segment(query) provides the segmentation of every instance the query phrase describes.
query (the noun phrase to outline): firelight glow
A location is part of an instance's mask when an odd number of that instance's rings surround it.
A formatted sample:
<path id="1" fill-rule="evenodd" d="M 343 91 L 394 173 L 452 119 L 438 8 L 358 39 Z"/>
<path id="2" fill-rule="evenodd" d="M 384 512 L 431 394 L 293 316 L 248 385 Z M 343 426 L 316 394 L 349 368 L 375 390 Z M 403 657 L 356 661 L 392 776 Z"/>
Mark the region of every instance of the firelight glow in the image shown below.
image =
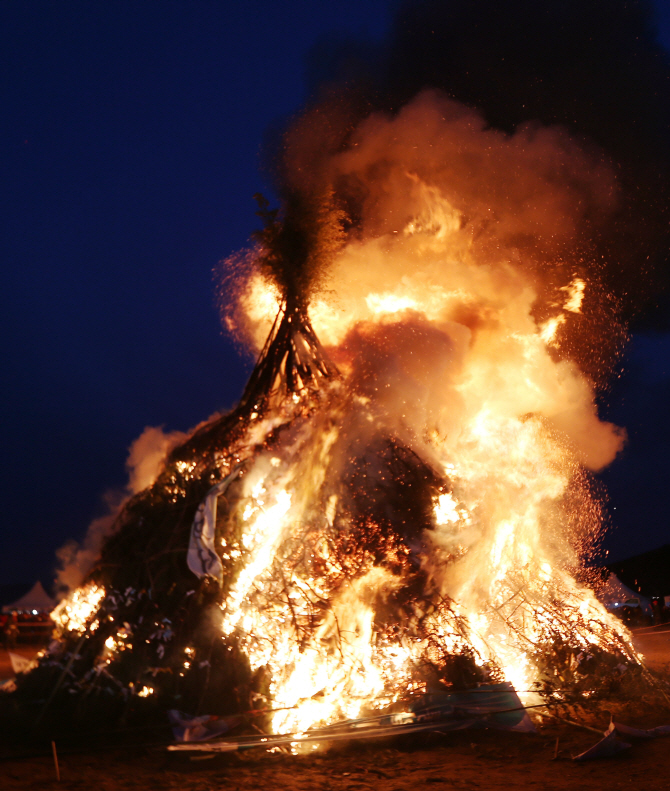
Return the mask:
<path id="1" fill-rule="evenodd" d="M 612 461 L 622 444 L 621 430 L 598 419 L 591 382 L 562 350 L 562 339 L 589 301 L 588 279 L 576 274 L 542 293 L 540 275 L 507 240 L 525 232 L 567 239 L 579 222 L 577 203 L 570 203 L 572 184 L 544 179 L 541 157 L 566 156 L 553 131 L 506 137 L 444 100 L 425 94 L 393 117 L 372 116 L 353 135 L 348 149 L 332 157 L 332 172 L 364 181 L 368 195 L 359 232 L 342 247 L 328 271 L 326 289 L 312 298 L 308 313 L 316 333 L 341 370 L 344 379 L 325 389 L 318 404 L 287 414 L 281 450 L 273 444 L 274 468 L 258 456 L 247 476 L 261 476 L 267 513 L 253 490 L 232 507 L 231 523 L 242 522 L 245 553 L 223 605 L 225 635 L 236 633 L 253 669 L 267 668 L 274 714 L 274 731 L 300 731 L 386 705 L 428 687 L 425 667 L 443 665 L 449 655 L 467 655 L 485 678 L 506 679 L 522 693 L 542 681 L 541 654 L 562 643 L 576 651 L 594 646 L 636 658 L 626 630 L 575 577 L 581 556 L 596 541 L 601 527 L 600 504 L 584 483 L 584 469 L 598 470 Z M 378 523 L 355 521 L 352 489 L 380 486 L 385 479 L 374 467 L 374 437 L 381 434 L 410 449 L 443 484 L 433 495 L 431 522 L 418 537 L 386 538 L 382 557 L 357 549 L 355 574 L 340 550 L 344 537 L 382 529 Z M 276 287 L 253 270 L 241 303 L 247 336 L 260 348 L 280 301 Z M 609 182 L 610 174 L 573 147 L 566 167 L 591 190 Z M 420 577 L 424 596 L 404 606 L 401 620 L 389 619 L 388 608 Z M 338 482 L 355 449 L 364 456 L 368 477 Z M 474 175 L 472 160 L 485 164 Z M 306 390 L 300 404 L 311 403 Z"/>

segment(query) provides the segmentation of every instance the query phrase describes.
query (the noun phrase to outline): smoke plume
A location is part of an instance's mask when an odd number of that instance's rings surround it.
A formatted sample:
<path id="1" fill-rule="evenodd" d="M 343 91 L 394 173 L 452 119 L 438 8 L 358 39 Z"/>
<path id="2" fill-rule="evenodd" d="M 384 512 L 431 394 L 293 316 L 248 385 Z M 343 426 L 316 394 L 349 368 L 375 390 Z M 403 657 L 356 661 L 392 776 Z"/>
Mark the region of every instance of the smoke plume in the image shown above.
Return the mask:
<path id="1" fill-rule="evenodd" d="M 57 590 L 63 595 L 79 586 L 99 558 L 102 546 L 118 527 L 117 518 L 130 498 L 152 484 L 161 472 L 165 459 L 171 450 L 185 439 L 188 435 L 178 431 L 165 433 L 161 427 L 146 427 L 140 436 L 131 444 L 126 464 L 128 475 L 128 484 L 122 489 L 112 489 L 107 491 L 103 498 L 105 513 L 91 522 L 81 543 L 69 541 L 57 551 L 59 566 L 56 572 L 56 580 Z"/>
<path id="2" fill-rule="evenodd" d="M 506 241 L 515 241 L 521 252 L 543 257 L 564 254 L 588 268 L 592 279 L 602 283 L 606 312 L 615 310 L 627 320 L 654 306 L 667 283 L 668 218 L 670 161 L 670 59 L 656 41 L 650 2 L 552 0 L 539 4 L 523 0 L 502 4 L 484 0 L 469 2 L 427 0 L 401 4 L 388 42 L 374 48 L 324 42 L 311 56 L 311 90 L 313 98 L 307 109 L 268 145 L 266 158 L 281 205 L 279 215 L 289 237 L 314 238 L 319 204 L 346 212 L 330 217 L 351 235 L 359 234 L 362 211 L 370 233 L 370 199 L 363 184 L 332 164 L 339 153 L 351 151 L 352 141 L 380 113 L 393 117 L 406 115 L 404 108 L 426 89 L 459 102 L 464 117 L 474 109 L 481 128 L 507 135 L 519 152 L 526 146 L 535 153 L 541 173 L 528 180 L 529 156 L 521 156 L 518 184 L 514 168 L 505 168 L 498 150 L 471 152 L 472 189 L 484 205 L 492 198 L 507 226 Z M 279 255 L 283 265 L 271 267 L 281 292 L 290 279 L 308 289 L 325 285 L 323 258 L 303 253 L 296 256 Z M 593 184 L 593 165 L 582 179 L 576 151 L 610 169 L 609 183 Z M 614 342 L 608 350 L 588 349 L 602 358 L 588 375 L 601 381 L 619 347 Z M 402 222 L 392 206 L 378 206 L 377 221 L 383 225 Z M 416 141 L 417 160 L 431 159 L 420 135 Z M 539 181 L 557 183 L 555 198 Z M 438 163 L 441 176 L 448 176 L 449 163 Z M 487 157 L 495 172 L 481 167 Z M 547 206 L 542 199 L 565 202 Z M 567 222 L 557 223 L 556 209 Z M 511 198 L 506 212 L 501 200 Z M 375 167 L 385 167 L 380 156 Z"/>

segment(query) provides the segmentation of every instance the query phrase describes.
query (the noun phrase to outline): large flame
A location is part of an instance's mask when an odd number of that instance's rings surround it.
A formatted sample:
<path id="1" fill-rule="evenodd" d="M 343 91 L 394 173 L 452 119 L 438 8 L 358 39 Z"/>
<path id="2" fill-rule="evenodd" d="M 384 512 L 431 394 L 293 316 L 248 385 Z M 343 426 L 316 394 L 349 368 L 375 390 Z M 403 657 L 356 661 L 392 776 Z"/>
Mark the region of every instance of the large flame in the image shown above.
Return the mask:
<path id="1" fill-rule="evenodd" d="M 237 525 L 236 564 L 222 608 L 224 634 L 237 634 L 253 669 L 267 669 L 276 731 L 297 730 L 360 714 L 365 706 L 389 704 L 414 689 L 426 689 L 425 667 L 444 665 L 445 657 L 466 653 L 482 671 L 511 681 L 518 691 L 530 690 L 541 677 L 541 654 L 561 641 L 586 651 L 595 646 L 633 653 L 624 629 L 574 576 L 601 529 L 600 504 L 590 490 L 585 472 L 608 465 L 622 445 L 622 431 L 598 419 L 592 383 L 561 347 L 590 295 L 584 275 L 571 275 L 546 293 L 536 255 L 530 263 L 514 239 L 532 234 L 547 256 L 574 238 L 585 193 L 602 209 L 613 187 L 610 173 L 555 130 L 525 130 L 510 138 L 489 129 L 474 114 L 428 94 L 393 118 L 371 117 L 352 137 L 349 148 L 330 162 L 331 172 L 358 178 L 367 190 L 361 230 L 341 251 L 329 270 L 327 290 L 313 299 L 308 312 L 316 332 L 345 376 L 323 395 L 317 412 L 287 423 L 280 441 L 254 459 L 226 519 Z M 381 529 L 374 550 L 365 543 L 381 526 L 352 515 L 352 487 L 375 488 L 375 466 L 362 463 L 352 479 L 350 465 L 353 455 L 375 455 L 379 435 L 410 449 L 436 476 L 430 524 L 393 535 Z M 260 345 L 281 302 L 278 290 L 253 270 L 240 300 L 247 329 Z M 403 591 L 419 584 L 422 589 L 398 608 Z"/>

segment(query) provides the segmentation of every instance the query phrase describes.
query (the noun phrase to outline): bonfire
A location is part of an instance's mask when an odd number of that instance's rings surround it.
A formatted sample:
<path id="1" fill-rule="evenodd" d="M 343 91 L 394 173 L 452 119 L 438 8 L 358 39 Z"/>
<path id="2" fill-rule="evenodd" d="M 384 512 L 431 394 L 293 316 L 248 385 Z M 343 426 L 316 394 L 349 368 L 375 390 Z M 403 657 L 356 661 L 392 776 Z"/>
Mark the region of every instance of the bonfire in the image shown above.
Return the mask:
<path id="1" fill-rule="evenodd" d="M 278 213 L 260 203 L 264 226 L 248 251 L 227 263 L 225 324 L 258 351 L 258 361 L 237 408 L 204 424 L 167 455 L 153 484 L 126 503 L 95 565 L 53 614 L 59 634 L 23 688 L 42 686 L 78 707 L 112 706 L 117 714 L 142 704 L 217 714 L 261 712 L 268 733 L 296 732 L 395 708 L 423 695 L 507 681 L 525 702 L 591 696 L 639 662 L 626 628 L 597 601 L 587 567 L 603 531 L 602 498 L 591 474 L 611 461 L 622 446 L 622 431 L 597 418 L 591 341 L 579 341 L 595 329 L 621 335 L 594 271 L 577 252 L 586 218 L 606 209 L 614 179 L 605 166 L 556 129 L 525 129 L 511 136 L 488 129 L 475 112 L 428 92 L 393 116 L 372 115 L 346 131 L 322 155 L 303 143 L 310 116 L 286 143 L 292 165 Z"/>

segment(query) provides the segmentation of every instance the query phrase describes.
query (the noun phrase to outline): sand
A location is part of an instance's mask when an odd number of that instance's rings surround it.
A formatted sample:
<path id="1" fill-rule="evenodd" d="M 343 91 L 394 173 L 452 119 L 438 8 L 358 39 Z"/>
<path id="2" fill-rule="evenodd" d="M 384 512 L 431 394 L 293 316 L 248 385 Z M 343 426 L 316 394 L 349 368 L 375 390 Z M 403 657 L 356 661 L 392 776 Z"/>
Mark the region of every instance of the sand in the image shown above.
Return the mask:
<path id="1" fill-rule="evenodd" d="M 281 788 L 290 791 L 349 791 L 359 789 L 407 790 L 421 788 L 508 790 L 513 789 L 639 789 L 643 791 L 667 791 L 670 787 L 670 738 L 638 743 L 614 759 L 578 764 L 570 759 L 596 742 L 599 736 L 570 726 L 552 724 L 534 735 L 493 732 L 464 732 L 446 735 L 434 734 L 418 739 L 357 746 L 320 755 L 300 756 L 254 752 L 219 756 L 206 760 L 191 760 L 182 755 L 167 754 L 163 749 L 132 746 L 77 754 L 61 750 L 59 757 L 61 781 L 56 780 L 54 761 L 47 744 L 42 755 L 6 760 L 0 764 L 0 786 L 4 789 L 94 789 L 98 791 L 118 791 L 122 789 L 204 791 Z M 558 737 L 558 758 L 554 758 Z"/>

